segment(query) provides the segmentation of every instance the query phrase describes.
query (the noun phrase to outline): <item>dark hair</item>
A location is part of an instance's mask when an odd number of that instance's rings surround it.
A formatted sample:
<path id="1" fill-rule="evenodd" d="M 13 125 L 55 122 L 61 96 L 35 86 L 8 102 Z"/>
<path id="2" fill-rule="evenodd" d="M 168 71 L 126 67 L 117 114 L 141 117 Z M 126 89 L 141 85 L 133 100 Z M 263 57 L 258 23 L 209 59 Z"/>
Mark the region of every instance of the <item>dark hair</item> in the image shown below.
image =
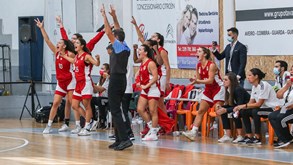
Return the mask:
<path id="1" fill-rule="evenodd" d="M 147 57 L 151 59 L 155 62 L 156 60 L 154 58 L 153 52 L 151 48 L 145 44 L 140 45 L 143 47 L 144 47 L 144 51 L 147 53 Z"/>
<path id="2" fill-rule="evenodd" d="M 278 60 L 274 63 L 280 63 L 280 67 L 284 67 L 284 71 L 287 71 L 288 67 L 288 66 L 287 62 L 286 62 L 282 60 Z"/>
<path id="3" fill-rule="evenodd" d="M 226 88 L 225 97 L 225 104 L 230 106 L 234 106 L 234 92 L 237 86 L 238 87 L 239 85 L 238 80 L 236 74 L 232 72 L 228 72 L 225 76 L 227 76 L 230 81 L 230 90 L 228 93 L 228 88 Z"/>
<path id="4" fill-rule="evenodd" d="M 112 44 L 110 44 L 106 47 L 107 51 L 109 49 L 113 50 L 113 48 Z"/>
<path id="5" fill-rule="evenodd" d="M 160 38 L 159 45 L 163 47 L 164 45 L 164 36 L 157 32 L 155 33 L 157 36 L 159 40 Z"/>
<path id="6" fill-rule="evenodd" d="M 87 47 L 86 46 L 86 41 L 84 39 L 80 38 L 78 39 L 83 47 L 83 51 L 91 55 L 91 53 Z"/>
<path id="7" fill-rule="evenodd" d="M 83 39 L 83 36 L 79 33 L 76 33 L 72 35 L 74 35 L 78 38 L 76 39 Z"/>
<path id="8" fill-rule="evenodd" d="M 238 36 L 239 32 L 237 28 L 233 27 L 227 30 L 228 33 L 230 31 Z"/>
<path id="9" fill-rule="evenodd" d="M 66 47 L 65 50 L 68 51 L 72 52 L 72 53 L 76 54 L 75 50 L 74 45 L 71 41 L 63 39 L 60 40 L 64 40 L 63 41 Z"/>
<path id="10" fill-rule="evenodd" d="M 116 29 L 113 31 L 115 38 L 116 36 L 118 40 L 122 42 L 125 40 L 125 34 L 123 30 L 124 29 Z"/>
<path id="11" fill-rule="evenodd" d="M 204 47 L 200 47 L 206 55 L 205 58 L 208 60 L 210 60 L 211 56 L 211 53 L 209 49 Z"/>
<path id="12" fill-rule="evenodd" d="M 253 68 L 249 71 L 255 76 L 257 75 L 260 82 L 263 78 L 264 78 L 266 74 L 262 72 L 259 68 Z"/>
<path id="13" fill-rule="evenodd" d="M 158 45 L 158 42 L 150 39 L 147 39 L 149 40 L 145 40 L 150 43 L 150 46 Z"/>
<path id="14" fill-rule="evenodd" d="M 102 86 L 106 79 L 103 78 L 103 76 L 101 76 L 99 81 L 99 85 Z M 106 70 L 110 70 L 110 65 L 107 63 L 102 64 L 105 66 Z M 110 74 L 110 73 L 111 72 L 107 73 Z"/>

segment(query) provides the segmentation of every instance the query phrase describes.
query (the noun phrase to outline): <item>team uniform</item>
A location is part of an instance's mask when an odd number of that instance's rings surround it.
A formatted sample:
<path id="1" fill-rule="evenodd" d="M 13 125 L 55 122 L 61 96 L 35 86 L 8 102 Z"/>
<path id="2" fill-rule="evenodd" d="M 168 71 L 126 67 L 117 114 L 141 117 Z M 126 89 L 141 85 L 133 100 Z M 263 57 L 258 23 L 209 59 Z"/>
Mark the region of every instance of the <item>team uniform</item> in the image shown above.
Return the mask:
<path id="1" fill-rule="evenodd" d="M 211 107 L 215 104 L 220 101 L 224 101 L 225 95 L 225 90 L 223 84 L 223 82 L 220 76 L 219 72 L 218 71 L 215 75 L 215 76 L 214 80 L 212 84 L 205 84 L 205 88 L 203 94 L 202 100 L 204 100 L 208 102 Z M 198 63 L 197 68 L 199 74 L 202 80 L 208 79 L 209 77 L 208 73 L 210 68 L 210 65 L 214 63 L 212 61 L 208 61 L 207 65 L 204 68 L 201 63 Z"/>
<path id="2" fill-rule="evenodd" d="M 140 96 L 149 100 L 153 99 L 158 100 L 160 96 L 161 92 L 159 88 L 159 83 L 156 82 L 150 87 L 146 89 L 142 90 Z M 143 64 L 141 64 L 139 72 L 140 84 L 141 85 L 146 85 L 150 82 L 153 77 L 149 72 L 148 67 L 149 63 L 153 61 L 150 59 L 149 59 Z"/>
<path id="3" fill-rule="evenodd" d="M 74 76 L 72 65 L 71 63 L 62 57 L 60 55 L 58 51 L 56 54 L 55 67 L 56 65 L 56 74 L 57 84 L 55 92 L 55 94 L 65 97 L 68 91 L 70 91 L 74 90 L 76 83 Z M 68 57 L 67 51 L 66 54 Z"/>
<path id="4" fill-rule="evenodd" d="M 286 83 L 289 78 L 290 80 L 290 73 L 291 72 L 285 71 L 282 77 L 280 75 L 276 76 L 275 80 L 275 84 L 273 85 L 277 87 L 277 89 L 281 89 Z"/>
<path id="5" fill-rule="evenodd" d="M 166 77 L 167 73 L 166 68 L 164 64 L 162 64 L 162 65 L 158 67 L 158 75 L 160 76 L 159 81 L 160 79 L 160 86 L 161 96 L 162 98 L 165 94 L 166 86 Z M 167 53 L 168 55 L 168 51 L 166 50 L 162 47 L 161 46 L 158 50 L 160 54 L 164 49 Z"/>
<path id="6" fill-rule="evenodd" d="M 75 60 L 74 66 L 75 68 L 74 73 L 75 71 L 76 85 L 73 95 L 73 99 L 80 100 L 80 101 L 83 99 L 90 99 L 92 98 L 93 90 L 93 83 L 90 75 L 93 66 L 90 62 L 90 64 L 87 64 L 85 61 L 85 57 L 87 54 L 88 53 L 84 53 L 81 55 L 76 55 Z"/>

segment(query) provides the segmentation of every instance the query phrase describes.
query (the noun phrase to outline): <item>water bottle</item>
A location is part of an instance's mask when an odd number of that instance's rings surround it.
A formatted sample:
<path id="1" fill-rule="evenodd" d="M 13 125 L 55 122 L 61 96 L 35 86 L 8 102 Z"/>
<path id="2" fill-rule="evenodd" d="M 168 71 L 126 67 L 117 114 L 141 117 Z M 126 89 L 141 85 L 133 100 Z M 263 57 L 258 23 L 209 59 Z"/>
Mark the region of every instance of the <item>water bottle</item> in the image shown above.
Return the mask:
<path id="1" fill-rule="evenodd" d="M 138 122 L 137 124 L 137 119 L 133 118 L 132 119 L 131 124 L 132 130 L 136 135 L 139 131 Z"/>
<path id="2" fill-rule="evenodd" d="M 137 121 L 138 127 L 140 129 L 138 129 L 140 133 L 144 128 L 144 123 L 142 119 L 143 118 L 138 118 Z"/>

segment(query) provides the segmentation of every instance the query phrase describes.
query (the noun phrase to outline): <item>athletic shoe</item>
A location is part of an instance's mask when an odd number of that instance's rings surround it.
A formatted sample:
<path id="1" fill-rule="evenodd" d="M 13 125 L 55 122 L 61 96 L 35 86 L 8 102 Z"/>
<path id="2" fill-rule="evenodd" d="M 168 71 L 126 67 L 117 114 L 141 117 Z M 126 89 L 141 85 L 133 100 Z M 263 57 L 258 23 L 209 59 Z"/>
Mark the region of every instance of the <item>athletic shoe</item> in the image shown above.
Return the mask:
<path id="1" fill-rule="evenodd" d="M 78 134 L 78 136 L 89 136 L 90 135 L 90 131 L 87 129 L 83 128 Z"/>
<path id="2" fill-rule="evenodd" d="M 77 125 L 76 125 L 75 129 L 74 129 L 70 132 L 73 134 L 78 134 L 81 130 L 81 126 Z"/>
<path id="3" fill-rule="evenodd" d="M 291 125 L 290 129 L 290 133 L 293 137 L 293 125 Z"/>
<path id="4" fill-rule="evenodd" d="M 191 131 L 193 130 L 189 131 L 182 132 L 183 135 L 189 139 L 193 141 L 194 141 L 197 134 L 197 131 Z"/>
<path id="5" fill-rule="evenodd" d="M 119 145 L 114 148 L 114 150 L 119 151 L 121 151 L 132 146 L 134 144 L 129 140 L 125 140 L 127 141 L 121 141 Z"/>
<path id="6" fill-rule="evenodd" d="M 254 137 L 250 138 L 246 143 L 246 144 L 251 145 L 252 144 L 256 144 L 260 145 L 261 144 L 261 140 Z"/>
<path id="7" fill-rule="evenodd" d="M 98 121 L 93 120 L 92 124 L 91 125 L 90 131 L 96 131 L 97 125 L 98 125 Z"/>
<path id="8" fill-rule="evenodd" d="M 245 136 L 243 140 L 238 141 L 238 143 L 243 144 L 247 144 L 245 143 L 251 139 L 247 136 Z"/>
<path id="9" fill-rule="evenodd" d="M 143 136 L 146 135 L 149 131 L 150 130 L 148 126 L 146 125 L 143 131 L 139 132 L 141 133 L 139 134 Z"/>
<path id="10" fill-rule="evenodd" d="M 289 145 L 290 145 L 291 141 L 286 141 L 288 142 L 281 142 L 274 144 L 274 148 L 277 149 L 281 148 L 286 147 Z"/>
<path id="11" fill-rule="evenodd" d="M 53 131 L 51 127 L 52 126 L 49 126 L 47 125 L 43 132 L 43 134 L 48 134 L 52 132 L 53 132 Z"/>
<path id="12" fill-rule="evenodd" d="M 133 141 L 135 140 L 134 134 L 130 134 L 129 137 L 130 140 Z"/>
<path id="13" fill-rule="evenodd" d="M 157 133 L 158 133 L 159 128 L 151 128 L 148 134 L 145 135 L 143 139 L 142 137 L 142 141 L 157 141 L 158 139 Z"/>
<path id="14" fill-rule="evenodd" d="M 69 127 L 65 124 L 63 124 L 60 129 L 57 130 L 60 132 L 65 132 L 69 130 Z"/>
<path id="15" fill-rule="evenodd" d="M 238 143 L 243 140 L 245 139 L 240 135 L 236 136 L 238 137 L 231 143 Z"/>
<path id="16" fill-rule="evenodd" d="M 234 139 L 226 135 L 225 134 L 222 138 L 218 139 L 218 141 L 219 143 L 232 142 L 233 140 Z"/>
<path id="17" fill-rule="evenodd" d="M 114 135 L 110 135 L 109 138 L 109 139 L 113 140 L 116 140 L 116 136 Z"/>

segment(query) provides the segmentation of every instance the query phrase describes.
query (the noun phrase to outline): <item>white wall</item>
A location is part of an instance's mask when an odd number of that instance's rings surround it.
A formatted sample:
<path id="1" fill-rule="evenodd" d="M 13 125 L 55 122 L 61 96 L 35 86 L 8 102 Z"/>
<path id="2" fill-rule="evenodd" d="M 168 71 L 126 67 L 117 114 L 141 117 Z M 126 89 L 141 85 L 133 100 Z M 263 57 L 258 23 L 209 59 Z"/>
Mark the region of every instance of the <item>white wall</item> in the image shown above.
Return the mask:
<path id="1" fill-rule="evenodd" d="M 0 17 L 3 21 L 3 33 L 6 34 L 12 34 L 12 49 L 18 49 L 18 17 L 21 16 L 43 16 L 44 14 L 44 0 L 0 0 Z"/>

